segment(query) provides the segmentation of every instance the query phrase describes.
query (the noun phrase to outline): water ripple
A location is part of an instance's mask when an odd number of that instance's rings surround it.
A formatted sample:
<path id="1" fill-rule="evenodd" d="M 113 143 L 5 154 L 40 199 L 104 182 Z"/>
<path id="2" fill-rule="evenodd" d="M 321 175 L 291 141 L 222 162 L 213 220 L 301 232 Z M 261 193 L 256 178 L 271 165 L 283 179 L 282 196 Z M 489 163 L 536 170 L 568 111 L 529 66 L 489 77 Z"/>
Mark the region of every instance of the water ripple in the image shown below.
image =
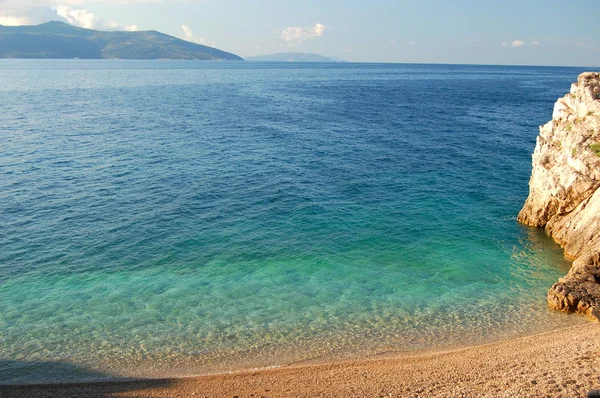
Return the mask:
<path id="1" fill-rule="evenodd" d="M 519 226 L 514 218 L 525 198 L 537 126 L 549 118 L 553 103 L 580 71 L 570 68 L 409 65 L 274 65 L 156 62 L 13 61 L 0 64 L 3 138 L 0 158 L 0 381 L 44 381 L 20 368 L 18 363 L 66 361 L 114 375 L 173 375 L 278 364 L 319 357 L 342 357 L 392 350 L 407 350 L 485 341 L 558 327 L 578 320 L 545 310 L 546 288 L 569 267 L 560 250 L 542 233 Z M 51 381 L 78 378 L 65 372 Z"/>

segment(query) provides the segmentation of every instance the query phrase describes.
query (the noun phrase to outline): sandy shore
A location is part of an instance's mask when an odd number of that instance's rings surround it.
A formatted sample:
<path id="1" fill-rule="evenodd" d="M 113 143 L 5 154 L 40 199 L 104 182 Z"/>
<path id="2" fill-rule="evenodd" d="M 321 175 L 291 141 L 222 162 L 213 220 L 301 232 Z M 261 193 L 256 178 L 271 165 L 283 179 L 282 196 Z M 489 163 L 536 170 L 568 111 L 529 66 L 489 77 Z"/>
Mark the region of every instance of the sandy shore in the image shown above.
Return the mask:
<path id="1" fill-rule="evenodd" d="M 126 382 L 73 384 L 38 386 L 0 386 L 0 397 L 230 397 L 473 397 L 586 397 L 588 390 L 600 389 L 600 324 L 591 324 L 480 346 L 415 354 L 397 354 L 324 364 L 298 365 L 275 369 L 179 379 L 150 380 Z"/>

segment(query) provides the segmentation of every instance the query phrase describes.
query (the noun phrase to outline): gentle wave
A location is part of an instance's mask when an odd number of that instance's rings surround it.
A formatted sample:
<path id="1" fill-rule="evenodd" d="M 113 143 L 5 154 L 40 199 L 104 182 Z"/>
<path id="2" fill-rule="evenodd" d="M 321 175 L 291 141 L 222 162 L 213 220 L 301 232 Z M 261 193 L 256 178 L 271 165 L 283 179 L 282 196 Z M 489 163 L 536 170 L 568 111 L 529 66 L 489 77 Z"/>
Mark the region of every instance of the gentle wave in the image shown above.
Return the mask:
<path id="1" fill-rule="evenodd" d="M 224 63 L 18 61 L 0 64 L 3 140 L 0 150 L 0 382 L 82 380 L 131 375 L 193 374 L 274 365 L 317 358 L 345 357 L 394 350 L 412 350 L 493 340 L 556 328 L 579 320 L 545 309 L 545 291 L 569 266 L 558 247 L 544 233 L 517 225 L 514 218 L 525 198 L 537 125 L 549 119 L 554 99 L 562 94 L 579 71 L 572 68 L 412 65 L 273 66 Z M 39 371 L 57 363 L 74 364 L 56 372 Z"/>

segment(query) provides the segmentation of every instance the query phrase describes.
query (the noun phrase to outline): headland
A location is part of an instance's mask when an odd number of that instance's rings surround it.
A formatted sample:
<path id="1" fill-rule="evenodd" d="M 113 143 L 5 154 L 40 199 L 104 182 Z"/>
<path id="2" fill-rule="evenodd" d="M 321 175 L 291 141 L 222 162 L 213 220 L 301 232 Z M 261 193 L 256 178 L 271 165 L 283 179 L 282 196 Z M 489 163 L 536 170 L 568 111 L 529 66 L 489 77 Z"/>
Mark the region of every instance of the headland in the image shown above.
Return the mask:
<path id="1" fill-rule="evenodd" d="M 527 225 L 544 228 L 564 249 L 566 255 L 574 260 L 569 273 L 552 286 L 548 294 L 549 306 L 562 311 L 585 314 L 593 320 L 600 321 L 600 79 L 596 71 L 579 74 L 577 82 L 572 84 L 570 92 L 555 103 L 552 120 L 541 127 L 533 157 L 533 167 L 530 183 L 530 194 L 518 217 L 519 221 Z"/>

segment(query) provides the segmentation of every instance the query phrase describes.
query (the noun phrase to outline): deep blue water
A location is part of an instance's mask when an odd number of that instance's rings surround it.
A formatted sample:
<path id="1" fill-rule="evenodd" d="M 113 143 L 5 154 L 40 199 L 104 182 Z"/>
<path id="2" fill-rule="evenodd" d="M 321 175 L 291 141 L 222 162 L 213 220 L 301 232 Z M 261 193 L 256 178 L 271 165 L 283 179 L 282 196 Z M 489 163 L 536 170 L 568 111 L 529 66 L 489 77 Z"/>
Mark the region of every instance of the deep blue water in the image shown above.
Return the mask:
<path id="1" fill-rule="evenodd" d="M 125 375 L 170 375 L 202 373 L 321 359 L 478 343 L 552 329 L 581 321 L 546 309 L 546 289 L 570 267 L 559 248 L 542 232 L 520 226 L 515 218 L 527 195 L 530 161 L 539 125 L 550 119 L 554 100 L 563 95 L 582 70 L 575 68 L 432 65 L 208 63 L 204 62 L 40 61 L 5 60 L 0 65 L 0 382 L 79 380 Z"/>

